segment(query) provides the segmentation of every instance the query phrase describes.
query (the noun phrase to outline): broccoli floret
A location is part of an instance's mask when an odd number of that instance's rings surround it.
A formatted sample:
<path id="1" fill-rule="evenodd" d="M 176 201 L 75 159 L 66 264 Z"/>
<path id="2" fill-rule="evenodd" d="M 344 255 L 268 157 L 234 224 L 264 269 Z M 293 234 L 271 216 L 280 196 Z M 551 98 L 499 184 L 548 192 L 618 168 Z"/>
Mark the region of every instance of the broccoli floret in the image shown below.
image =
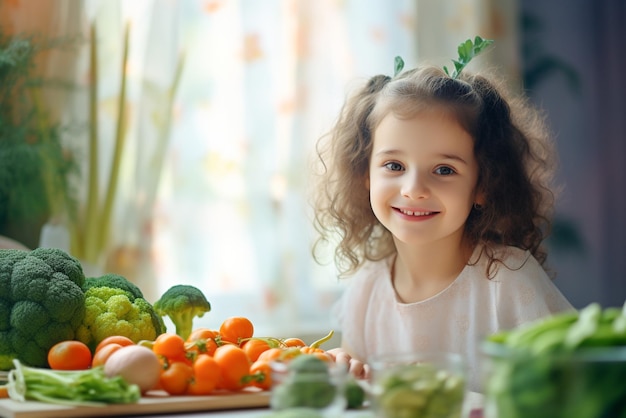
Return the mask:
<path id="1" fill-rule="evenodd" d="M 47 367 L 47 353 L 54 344 L 63 340 L 74 338 L 77 330 L 85 315 L 85 296 L 82 289 L 85 279 L 80 262 L 62 250 L 49 248 L 39 248 L 31 251 L 11 249 L 0 251 L 0 370 L 9 370 L 13 368 L 13 359 L 18 359 L 26 365 L 38 367 Z"/>
<path id="2" fill-rule="evenodd" d="M 190 336 L 193 326 L 193 318 L 202 316 L 211 310 L 211 305 L 202 292 L 198 288 L 188 285 L 174 285 L 165 292 L 158 301 L 154 302 L 154 308 L 157 313 L 162 316 L 168 316 L 176 327 L 176 333 L 186 340 Z"/>
<path id="3" fill-rule="evenodd" d="M 142 292 L 138 287 L 123 276 L 111 273 L 107 273 L 99 277 L 90 277 L 86 278 L 84 288 L 85 291 L 94 287 L 107 287 L 121 289 L 127 291 L 134 298 L 145 298 Z"/>
<path id="4" fill-rule="evenodd" d="M 122 276 L 110 274 L 96 278 L 88 278 L 85 283 L 85 300 L 86 312 L 83 320 L 77 332 L 77 339 L 88 345 L 93 351 L 104 338 L 114 335 L 123 335 L 137 343 L 142 340 L 153 340 L 166 330 L 162 319 L 155 311 L 151 304 L 144 299 L 141 292 L 137 287 Z"/>

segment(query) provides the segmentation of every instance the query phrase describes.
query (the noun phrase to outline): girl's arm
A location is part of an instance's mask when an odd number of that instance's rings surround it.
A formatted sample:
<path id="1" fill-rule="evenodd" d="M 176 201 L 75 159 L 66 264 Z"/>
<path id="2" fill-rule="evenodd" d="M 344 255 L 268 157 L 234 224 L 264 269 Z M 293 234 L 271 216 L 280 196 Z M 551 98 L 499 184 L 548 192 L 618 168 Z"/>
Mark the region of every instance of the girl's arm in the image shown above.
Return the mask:
<path id="1" fill-rule="evenodd" d="M 337 363 L 348 363 L 349 371 L 356 379 L 370 379 L 370 366 L 363 361 L 354 357 L 351 353 L 354 352 L 349 347 L 345 339 L 342 339 L 341 347 L 328 350 L 327 351 Z"/>

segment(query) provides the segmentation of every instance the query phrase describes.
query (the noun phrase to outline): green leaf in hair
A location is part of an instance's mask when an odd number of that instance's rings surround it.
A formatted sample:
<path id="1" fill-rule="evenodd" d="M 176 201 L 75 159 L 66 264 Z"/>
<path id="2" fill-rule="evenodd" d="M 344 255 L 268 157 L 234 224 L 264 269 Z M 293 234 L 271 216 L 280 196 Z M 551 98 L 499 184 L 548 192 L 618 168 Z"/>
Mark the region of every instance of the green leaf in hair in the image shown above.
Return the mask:
<path id="1" fill-rule="evenodd" d="M 458 54 L 459 56 L 457 60 L 452 60 L 455 68 L 454 72 L 450 74 L 446 66 L 443 67 L 444 72 L 452 78 L 456 79 L 464 68 L 470 63 L 470 61 L 481 53 L 495 41 L 481 38 L 480 36 L 476 36 L 473 42 L 470 38 L 458 46 Z"/>
<path id="2" fill-rule="evenodd" d="M 396 56 L 394 60 L 394 77 L 398 75 L 403 69 L 405 64 L 403 59 L 400 56 Z"/>

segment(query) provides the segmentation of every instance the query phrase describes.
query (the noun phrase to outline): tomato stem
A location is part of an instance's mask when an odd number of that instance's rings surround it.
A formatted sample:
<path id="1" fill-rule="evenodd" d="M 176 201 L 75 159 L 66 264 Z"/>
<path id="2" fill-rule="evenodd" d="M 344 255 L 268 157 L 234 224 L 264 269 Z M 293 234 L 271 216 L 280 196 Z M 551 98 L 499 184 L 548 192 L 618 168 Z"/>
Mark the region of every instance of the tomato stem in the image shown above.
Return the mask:
<path id="1" fill-rule="evenodd" d="M 320 345 L 328 341 L 332 338 L 334 334 L 334 330 L 331 330 L 327 335 L 314 342 L 309 346 L 312 348 L 319 348 Z"/>

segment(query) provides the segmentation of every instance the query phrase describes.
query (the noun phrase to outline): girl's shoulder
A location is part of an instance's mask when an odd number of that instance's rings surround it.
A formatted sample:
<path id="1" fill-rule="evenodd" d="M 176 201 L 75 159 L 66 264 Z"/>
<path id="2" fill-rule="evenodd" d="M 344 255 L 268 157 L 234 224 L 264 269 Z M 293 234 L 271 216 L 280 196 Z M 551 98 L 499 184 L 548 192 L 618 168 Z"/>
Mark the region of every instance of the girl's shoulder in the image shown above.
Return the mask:
<path id="1" fill-rule="evenodd" d="M 487 248 L 483 246 L 477 246 L 471 260 L 471 264 L 486 272 L 490 267 L 489 274 L 490 278 L 497 280 L 510 276 L 521 276 L 528 275 L 535 276 L 539 275 L 548 278 L 547 274 L 539 262 L 528 250 L 524 250 L 516 247 L 504 245 L 500 245 Z M 491 260 L 496 262 L 490 265 Z"/>

